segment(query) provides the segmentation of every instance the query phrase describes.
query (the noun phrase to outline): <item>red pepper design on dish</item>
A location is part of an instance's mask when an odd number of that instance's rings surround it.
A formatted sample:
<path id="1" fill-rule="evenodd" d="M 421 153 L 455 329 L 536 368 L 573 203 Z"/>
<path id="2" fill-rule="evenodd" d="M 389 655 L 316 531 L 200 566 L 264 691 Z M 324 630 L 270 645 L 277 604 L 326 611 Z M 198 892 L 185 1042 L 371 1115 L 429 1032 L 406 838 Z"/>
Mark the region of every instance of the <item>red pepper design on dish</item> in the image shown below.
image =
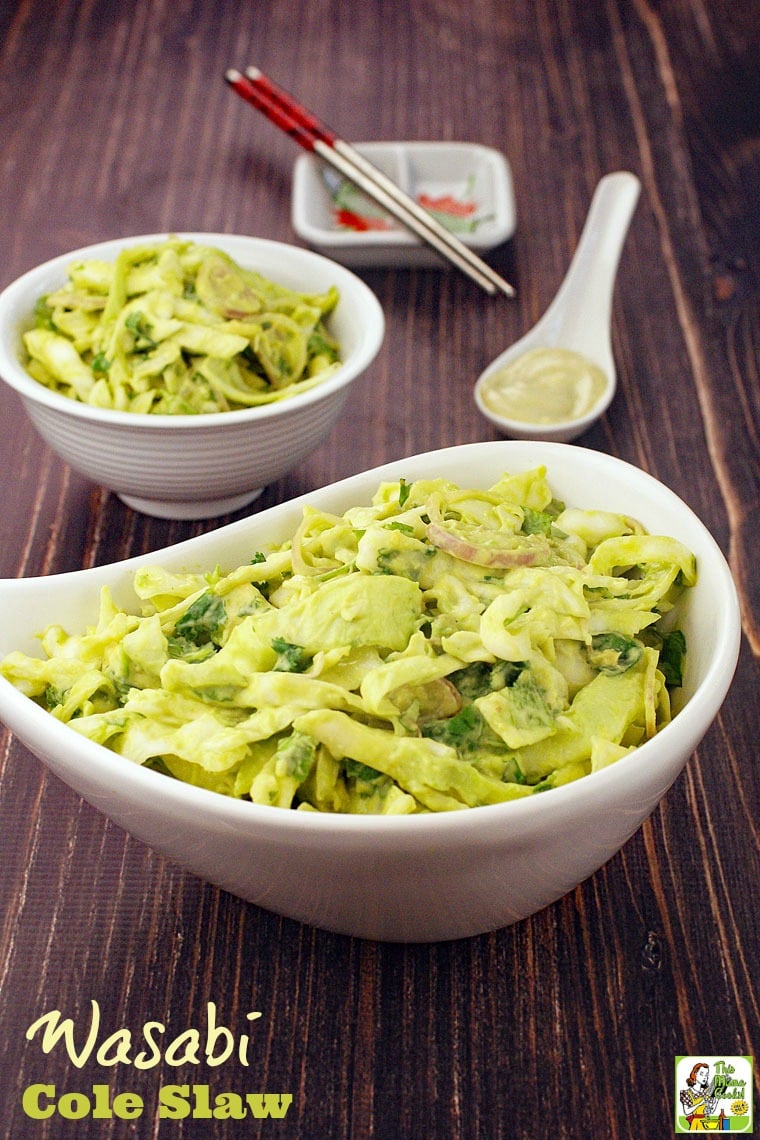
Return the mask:
<path id="1" fill-rule="evenodd" d="M 392 229 L 391 221 L 381 217 L 366 217 L 348 209 L 338 208 L 335 212 L 335 222 L 341 227 L 363 232 L 368 231 L 384 231 Z"/>
<path id="2" fill-rule="evenodd" d="M 390 216 L 347 179 L 336 182 L 326 178 L 333 202 L 332 213 L 336 228 L 357 232 L 390 231 L 398 228 Z M 451 193 L 435 194 L 420 190 L 416 197 L 419 204 L 436 216 L 440 222 L 453 232 L 473 232 L 484 218 L 477 215 L 478 203 L 465 196 L 457 197 Z M 468 179 L 466 190 L 470 188 L 472 180 Z"/>
<path id="3" fill-rule="evenodd" d="M 425 193 L 421 193 L 418 199 L 419 203 L 427 209 L 459 217 L 468 217 L 475 213 L 477 206 L 473 201 L 462 201 L 455 198 L 450 194 L 434 197 Z"/>

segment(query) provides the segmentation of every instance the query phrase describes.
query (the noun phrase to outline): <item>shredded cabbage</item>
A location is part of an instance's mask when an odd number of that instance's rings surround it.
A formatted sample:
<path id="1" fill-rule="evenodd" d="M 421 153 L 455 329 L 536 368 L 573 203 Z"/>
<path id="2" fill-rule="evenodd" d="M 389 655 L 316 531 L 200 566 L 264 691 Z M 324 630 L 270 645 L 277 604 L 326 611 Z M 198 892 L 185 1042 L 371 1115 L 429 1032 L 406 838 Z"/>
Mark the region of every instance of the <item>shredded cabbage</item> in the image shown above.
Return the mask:
<path id="1" fill-rule="evenodd" d="M 308 506 L 290 542 L 253 552 L 247 565 L 201 574 L 169 572 L 152 565 L 138 570 L 133 581 L 143 611 L 124 613 L 103 588 L 97 625 L 75 634 L 51 625 L 41 635 L 44 660 L 14 652 L 0 664 L 4 677 L 70 727 L 124 757 L 216 792 L 278 807 L 344 813 L 421 813 L 500 803 L 551 789 L 611 765 L 657 732 L 671 717 L 670 690 L 681 685 L 685 640 L 678 629 L 664 629 L 662 620 L 696 579 L 695 555 L 674 538 L 652 535 L 629 516 L 565 506 L 554 497 L 543 466 L 517 476 L 506 475 L 487 491 L 468 491 L 441 479 L 382 483 L 370 503 L 335 516 Z"/>
<path id="2" fill-rule="evenodd" d="M 112 263 L 92 259 L 70 265 L 66 285 L 40 298 L 35 309 L 35 327 L 24 333 L 25 367 L 36 380 L 55 391 L 93 406 L 137 413 L 188 414 L 224 412 L 264 404 L 302 392 L 325 379 L 339 364 L 339 346 L 329 332 L 325 321 L 340 297 L 335 286 L 322 295 L 298 293 L 239 266 L 226 253 L 172 236 L 162 243 L 128 248 Z"/>

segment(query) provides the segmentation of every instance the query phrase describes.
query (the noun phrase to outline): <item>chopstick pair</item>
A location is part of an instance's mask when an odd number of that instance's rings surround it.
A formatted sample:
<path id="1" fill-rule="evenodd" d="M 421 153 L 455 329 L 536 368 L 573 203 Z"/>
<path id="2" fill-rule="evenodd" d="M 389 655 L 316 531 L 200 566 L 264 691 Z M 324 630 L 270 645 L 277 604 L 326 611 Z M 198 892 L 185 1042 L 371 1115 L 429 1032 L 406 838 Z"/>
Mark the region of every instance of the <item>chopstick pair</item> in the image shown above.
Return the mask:
<path id="1" fill-rule="evenodd" d="M 244 74 L 232 68 L 225 73 L 226 80 L 234 90 L 307 151 L 313 152 L 357 186 L 395 218 L 492 295 L 499 291 L 510 297 L 515 295 L 515 289 L 428 212 L 350 144 L 342 139 L 257 68 L 249 66 Z"/>

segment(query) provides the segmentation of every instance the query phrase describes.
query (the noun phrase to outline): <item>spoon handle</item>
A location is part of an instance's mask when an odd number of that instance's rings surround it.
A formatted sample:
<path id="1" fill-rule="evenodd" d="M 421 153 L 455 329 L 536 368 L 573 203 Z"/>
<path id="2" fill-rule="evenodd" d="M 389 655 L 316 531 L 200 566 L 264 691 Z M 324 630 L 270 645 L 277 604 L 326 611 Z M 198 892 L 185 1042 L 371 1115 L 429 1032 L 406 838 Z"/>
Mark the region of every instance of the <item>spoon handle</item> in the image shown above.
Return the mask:
<path id="1" fill-rule="evenodd" d="M 585 339 L 584 327 L 592 316 L 594 328 L 588 328 L 588 343 L 599 340 L 599 330 L 609 328 L 613 292 L 618 265 L 627 233 L 640 193 L 641 185 L 637 177 L 629 172 L 622 171 L 605 175 L 597 185 L 577 247 L 563 282 L 541 321 L 542 326 L 551 331 L 553 341 L 577 344 Z"/>

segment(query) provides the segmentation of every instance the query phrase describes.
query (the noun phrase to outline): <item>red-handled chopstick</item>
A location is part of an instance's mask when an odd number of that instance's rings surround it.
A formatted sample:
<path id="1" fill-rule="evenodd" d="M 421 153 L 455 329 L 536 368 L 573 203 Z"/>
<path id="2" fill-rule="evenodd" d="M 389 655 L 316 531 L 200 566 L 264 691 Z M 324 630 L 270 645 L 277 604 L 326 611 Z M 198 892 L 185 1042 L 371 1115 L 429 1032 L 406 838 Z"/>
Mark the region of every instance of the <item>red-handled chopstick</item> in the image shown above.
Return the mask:
<path id="1" fill-rule="evenodd" d="M 225 77 L 235 91 L 305 149 L 313 152 L 351 181 L 420 238 L 491 294 L 500 291 L 509 296 L 514 296 L 514 288 L 375 166 L 256 68 L 251 67 L 243 74 L 233 69 L 227 71 Z"/>

